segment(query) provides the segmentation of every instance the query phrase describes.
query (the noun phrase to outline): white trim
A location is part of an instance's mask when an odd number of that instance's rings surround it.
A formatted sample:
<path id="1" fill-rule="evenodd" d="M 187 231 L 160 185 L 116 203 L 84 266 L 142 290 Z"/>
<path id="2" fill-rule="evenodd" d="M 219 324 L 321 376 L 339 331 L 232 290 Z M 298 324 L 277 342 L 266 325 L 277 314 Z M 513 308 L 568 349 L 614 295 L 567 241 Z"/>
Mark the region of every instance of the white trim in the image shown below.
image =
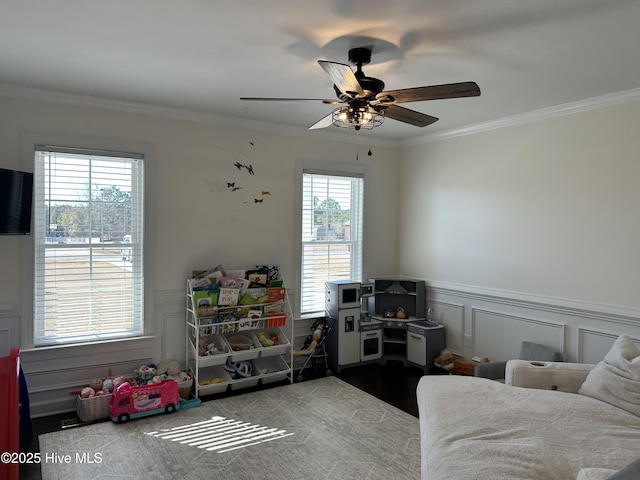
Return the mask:
<path id="1" fill-rule="evenodd" d="M 640 310 L 615 306 L 525 293 L 437 281 L 426 280 L 427 291 L 461 297 L 488 301 L 501 304 L 564 314 L 604 321 L 636 326 L 640 325 Z"/>
<path id="2" fill-rule="evenodd" d="M 0 96 L 67 105 L 118 111 L 130 113 L 183 120 L 228 127 L 247 129 L 260 132 L 275 133 L 294 136 L 313 137 L 317 139 L 322 139 L 352 143 L 358 143 L 358 138 L 352 131 L 344 129 L 325 130 L 312 130 L 302 127 L 289 126 L 275 123 L 185 109 L 133 102 L 83 95 L 5 84 L 0 84 Z M 399 141 L 372 136 L 371 141 L 373 145 L 381 147 L 396 147 L 400 145 Z"/>
<path id="3" fill-rule="evenodd" d="M 305 170 L 312 170 L 316 173 L 325 174 L 342 174 L 363 175 L 363 221 L 362 256 L 362 280 L 369 278 L 367 267 L 369 258 L 366 239 L 372 213 L 369 211 L 368 202 L 370 197 L 369 193 L 370 173 L 371 169 L 369 165 L 348 163 L 343 163 L 305 159 L 297 159 L 295 169 L 295 223 L 296 247 L 294 267 L 295 277 L 294 285 L 298 295 L 292 307 L 295 318 L 300 318 L 300 297 L 301 287 L 300 283 L 301 269 L 302 244 L 300 240 L 302 236 L 302 220 L 303 174 Z M 315 317 L 318 315 L 309 315 Z"/>
<path id="4" fill-rule="evenodd" d="M 456 303 L 443 300 L 439 300 L 427 299 L 427 306 L 431 308 L 438 305 L 442 307 L 449 308 L 454 311 L 457 311 L 458 315 L 456 318 L 447 318 L 446 322 L 444 322 L 436 315 L 435 320 L 444 325 L 448 331 L 445 335 L 445 347 L 454 354 L 464 358 L 465 317 L 466 313 L 466 307 L 464 303 Z M 456 324 L 455 326 L 459 332 L 459 336 L 456 344 L 453 340 L 449 341 L 454 336 L 450 334 L 454 326 L 454 321 Z M 434 308 L 435 311 L 443 310 L 443 308 Z"/>
<path id="5" fill-rule="evenodd" d="M 105 138 L 71 134 L 23 132 L 20 139 L 20 147 L 21 169 L 32 172 L 34 168 L 34 154 L 36 145 L 71 145 L 81 148 L 122 151 L 127 151 L 140 154 L 145 158 L 144 179 L 145 200 L 144 211 L 144 232 L 156 232 L 156 218 L 154 210 L 156 195 L 156 173 L 155 146 L 151 143 L 121 139 Z M 35 264 L 33 256 L 35 238 L 29 235 L 20 246 L 20 269 L 22 326 L 21 347 L 23 351 L 34 348 L 34 335 L 33 314 L 33 281 Z M 144 275 L 144 303 L 143 336 L 152 336 L 154 332 L 153 322 L 154 276 L 155 241 L 152 235 L 145 235 Z M 59 348 L 62 346 L 51 346 L 50 348 Z M 126 337 L 120 341 L 127 341 Z"/>
<path id="6" fill-rule="evenodd" d="M 67 93 L 7 84 L 0 84 L 0 96 L 69 105 L 120 111 L 131 113 L 184 120 L 231 127 L 248 129 L 258 131 L 298 136 L 312 136 L 316 138 L 353 143 L 357 142 L 356 135 L 350 135 L 351 131 L 317 130 L 311 131 L 302 127 L 297 127 L 191 110 L 153 105 L 91 96 Z M 496 129 L 523 124 L 636 101 L 640 101 L 640 88 L 622 91 L 503 117 L 493 120 L 401 140 L 395 140 L 373 137 L 373 145 L 393 147 L 415 145 L 485 132 Z"/>
<path id="7" fill-rule="evenodd" d="M 353 143 L 357 142 L 356 136 L 345 131 L 321 130 L 310 131 L 306 128 L 281 125 L 273 123 L 183 109 L 97 97 L 5 84 L 0 84 L 0 96 L 77 106 L 119 111 L 166 118 L 171 118 L 258 131 L 300 136 L 308 136 L 312 135 L 316 138 Z M 373 141 L 376 146 L 396 147 L 402 145 L 415 145 L 484 132 L 501 128 L 533 122 L 625 103 L 640 101 L 640 88 L 622 91 L 539 109 L 460 127 L 402 140 L 394 140 L 374 137 Z"/>
<path id="8" fill-rule="evenodd" d="M 474 124 L 404 140 L 402 144 L 408 146 L 449 139 L 461 136 L 481 133 L 501 128 L 534 122 L 612 106 L 640 101 L 640 87 L 629 90 L 608 94 L 583 100 L 558 105 L 495 119 L 495 120 Z"/>

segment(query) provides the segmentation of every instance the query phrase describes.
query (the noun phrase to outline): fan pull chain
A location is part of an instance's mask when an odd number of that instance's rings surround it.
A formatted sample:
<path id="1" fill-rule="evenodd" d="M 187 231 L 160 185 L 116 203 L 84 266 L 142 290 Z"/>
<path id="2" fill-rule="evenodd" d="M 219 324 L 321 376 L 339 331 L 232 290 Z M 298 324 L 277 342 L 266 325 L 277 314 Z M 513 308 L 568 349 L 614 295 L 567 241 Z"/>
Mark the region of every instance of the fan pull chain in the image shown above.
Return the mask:
<path id="1" fill-rule="evenodd" d="M 359 158 L 358 152 L 359 144 L 359 130 L 356 130 L 356 159 L 358 162 Z"/>
<path id="2" fill-rule="evenodd" d="M 372 156 L 371 146 L 371 142 L 372 130 L 370 130 L 369 133 L 369 145 L 368 156 Z"/>

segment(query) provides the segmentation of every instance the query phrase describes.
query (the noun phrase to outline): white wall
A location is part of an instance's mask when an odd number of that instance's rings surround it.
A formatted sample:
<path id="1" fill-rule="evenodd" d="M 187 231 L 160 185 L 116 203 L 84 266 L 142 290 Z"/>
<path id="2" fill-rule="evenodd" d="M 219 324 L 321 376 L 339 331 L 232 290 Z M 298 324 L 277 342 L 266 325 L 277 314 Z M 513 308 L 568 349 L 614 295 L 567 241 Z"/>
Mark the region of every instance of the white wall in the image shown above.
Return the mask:
<path id="1" fill-rule="evenodd" d="M 468 358 L 478 355 L 499 359 L 515 357 L 524 338 L 558 346 L 568 360 L 597 361 L 620 332 L 640 340 L 640 298 L 635 294 L 639 284 L 640 194 L 638 189 L 640 140 L 634 130 L 640 119 L 640 104 L 632 103 L 483 133 L 422 144 L 376 146 L 373 158 L 362 154 L 359 161 L 370 165 L 369 218 L 365 233 L 366 274 L 372 276 L 399 274 L 428 280 L 429 303 L 438 319 L 447 325 L 447 347 Z M 153 242 L 153 260 L 147 272 L 154 284 L 153 309 L 148 313 L 155 335 L 137 342 L 29 351 L 22 353 L 35 415 L 75 408 L 68 391 L 115 365 L 114 373 L 124 373 L 143 362 L 184 356 L 184 281 L 192 269 L 217 265 L 242 266 L 266 262 L 281 263 L 295 301 L 295 166 L 298 159 L 354 163 L 354 144 L 304 132 L 251 130 L 242 127 L 27 100 L 0 96 L 0 167 L 20 168 L 20 134 L 29 133 L 80 135 L 149 143 L 155 147 L 156 189 L 153 230 L 147 234 Z M 30 249 L 29 238 L 0 237 L 0 349 L 20 342 L 24 323 L 32 321 L 22 314 L 21 276 L 29 283 L 29 273 L 21 270 L 20 248 Z M 259 146 L 249 153 L 257 175 L 242 177 L 232 164 L 249 139 Z M 236 193 L 225 190 L 229 179 L 246 187 Z M 262 204 L 251 203 L 257 192 L 271 191 Z M 307 326 L 301 324 L 298 334 L 307 334 Z"/>
<path id="2" fill-rule="evenodd" d="M 519 351 L 519 339 L 512 329 L 499 327 L 514 324 L 503 316 L 501 322 L 479 321 L 478 304 L 495 312 L 494 319 L 516 308 L 496 299 L 510 299 L 526 310 L 516 314 L 544 322 L 552 317 L 549 307 L 563 307 L 568 316 L 559 320 L 568 326 L 565 340 L 560 341 L 570 358 L 580 357 L 578 326 L 640 336 L 640 240 L 639 137 L 640 103 L 635 102 L 461 137 L 403 147 L 401 152 L 399 265 L 402 274 L 427 279 L 432 288 L 431 296 L 454 306 L 450 313 L 460 307 L 455 315 L 452 341 L 461 354 L 500 357 Z M 586 317 L 601 315 L 594 323 Z M 493 343 L 477 344 L 485 339 L 493 339 Z M 533 334 L 524 329 L 521 337 Z"/>
<path id="3" fill-rule="evenodd" d="M 67 389 L 94 376 L 105 375 L 110 359 L 118 358 L 118 368 L 124 370 L 139 361 L 150 359 L 158 362 L 164 357 L 184 358 L 184 308 L 185 280 L 193 269 L 208 268 L 220 263 L 231 268 L 266 263 L 279 263 L 294 299 L 296 287 L 294 267 L 296 250 L 295 225 L 295 166 L 298 159 L 370 164 L 368 208 L 372 219 L 365 227 L 367 275 L 396 274 L 397 230 L 388 226 L 396 223 L 397 149 L 395 144 L 374 146 L 374 156 L 362 154 L 356 162 L 354 143 L 331 140 L 321 133 L 260 131 L 210 123 L 4 97 L 0 97 L 0 168 L 29 169 L 20 164 L 20 137 L 25 133 L 74 135 L 149 143 L 155 147 L 156 196 L 153 211 L 153 230 L 145 233 L 152 246 L 153 257 L 145 273 L 154 284 L 153 309 L 146 318 L 154 327 L 154 337 L 141 343 L 138 350 L 113 344 L 91 349 L 74 347 L 23 352 L 22 359 L 36 403 L 35 413 L 69 408 Z M 20 287 L 22 277 L 31 275 L 21 269 L 19 250 L 31 248 L 31 238 L 0 237 L 0 340 L 0 345 L 13 344 L 20 334 L 22 323 L 31 321 L 21 315 L 21 304 L 26 294 Z M 233 166 L 236 160 L 253 164 L 255 175 L 251 176 Z M 234 193 L 226 188 L 231 180 L 244 188 Z M 263 203 L 255 203 L 253 198 L 264 199 Z"/>

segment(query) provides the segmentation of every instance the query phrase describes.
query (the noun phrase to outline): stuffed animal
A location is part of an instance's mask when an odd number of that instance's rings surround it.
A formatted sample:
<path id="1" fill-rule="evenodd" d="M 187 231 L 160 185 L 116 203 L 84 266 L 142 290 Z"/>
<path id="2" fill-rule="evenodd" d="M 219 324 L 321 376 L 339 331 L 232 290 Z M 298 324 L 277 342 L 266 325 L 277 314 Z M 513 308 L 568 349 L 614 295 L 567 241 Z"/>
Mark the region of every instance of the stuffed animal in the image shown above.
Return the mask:
<path id="1" fill-rule="evenodd" d="M 204 355 L 208 356 L 222 354 L 220 353 L 224 353 L 224 351 L 220 350 L 217 345 L 213 342 L 211 342 L 206 346 L 206 350 L 204 354 Z"/>
<path id="2" fill-rule="evenodd" d="M 161 375 L 157 375 L 152 378 L 149 381 L 148 379 L 147 385 L 161 384 L 159 383 L 161 383 L 168 378 L 170 378 L 165 374 Z"/>
<path id="3" fill-rule="evenodd" d="M 181 365 L 177 360 L 169 359 L 164 360 L 157 366 L 156 371 L 157 375 L 161 375 L 166 374 L 170 376 L 177 375 L 181 372 Z"/>
<path id="4" fill-rule="evenodd" d="M 131 385 L 135 387 L 136 383 L 132 378 L 125 376 L 118 376 L 113 379 L 112 383 L 113 389 L 115 389 L 120 385 L 124 383 L 128 383 Z"/>
<path id="5" fill-rule="evenodd" d="M 204 356 L 208 354 L 208 346 L 209 344 L 207 338 L 203 336 L 201 336 L 198 341 L 198 355 L 200 356 Z"/>
<path id="6" fill-rule="evenodd" d="M 113 378 L 109 378 L 108 376 L 103 382 L 103 389 L 110 393 L 113 391 Z"/>
<path id="7" fill-rule="evenodd" d="M 255 333 L 259 342 L 263 347 L 272 346 L 274 345 L 274 342 L 270 339 L 267 338 L 262 331 L 260 331 Z"/>
<path id="8" fill-rule="evenodd" d="M 142 365 L 141 367 L 135 370 L 135 372 L 140 380 L 145 381 L 147 381 L 153 378 L 156 374 L 156 369 L 152 366 L 146 365 Z"/>
<path id="9" fill-rule="evenodd" d="M 178 382 L 183 382 L 191 379 L 193 377 L 182 370 L 179 361 L 172 359 L 167 359 L 160 362 L 156 369 L 157 377 L 164 379 L 171 378 Z M 211 348 L 216 349 L 215 345 L 213 344 L 209 344 L 207 352 L 209 352 Z M 159 383 L 158 378 L 154 377 L 153 383 Z"/>
<path id="10" fill-rule="evenodd" d="M 80 394 L 81 398 L 87 398 L 94 397 L 96 394 L 95 390 L 93 388 L 89 387 L 85 387 L 81 390 Z"/>
<path id="11" fill-rule="evenodd" d="M 449 350 L 443 349 L 440 353 L 434 360 L 434 365 L 437 367 L 447 371 L 451 371 L 454 367 L 454 356 Z"/>
<path id="12" fill-rule="evenodd" d="M 103 380 L 99 379 L 94 379 L 89 382 L 88 386 L 91 388 L 96 392 L 97 392 L 103 389 Z"/>

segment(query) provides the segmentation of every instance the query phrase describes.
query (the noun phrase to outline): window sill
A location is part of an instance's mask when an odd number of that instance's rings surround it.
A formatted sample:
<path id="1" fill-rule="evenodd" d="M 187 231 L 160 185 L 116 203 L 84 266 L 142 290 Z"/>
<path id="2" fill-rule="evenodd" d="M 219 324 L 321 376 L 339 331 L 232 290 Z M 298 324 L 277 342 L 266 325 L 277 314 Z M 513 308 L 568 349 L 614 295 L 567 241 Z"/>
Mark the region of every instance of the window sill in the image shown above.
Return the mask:
<path id="1" fill-rule="evenodd" d="M 47 346 L 24 349 L 20 351 L 21 358 L 26 361 L 41 361 L 75 357 L 87 355 L 99 355 L 105 353 L 119 352 L 133 350 L 141 352 L 152 348 L 156 338 L 155 336 L 142 336 L 138 337 L 126 338 L 112 340 L 98 341 L 90 343 L 58 345 Z"/>
<path id="2" fill-rule="evenodd" d="M 326 313 L 324 312 L 318 312 L 314 313 L 301 315 L 300 316 L 295 318 L 296 322 L 298 320 L 304 321 L 305 320 L 313 320 L 326 317 Z"/>

